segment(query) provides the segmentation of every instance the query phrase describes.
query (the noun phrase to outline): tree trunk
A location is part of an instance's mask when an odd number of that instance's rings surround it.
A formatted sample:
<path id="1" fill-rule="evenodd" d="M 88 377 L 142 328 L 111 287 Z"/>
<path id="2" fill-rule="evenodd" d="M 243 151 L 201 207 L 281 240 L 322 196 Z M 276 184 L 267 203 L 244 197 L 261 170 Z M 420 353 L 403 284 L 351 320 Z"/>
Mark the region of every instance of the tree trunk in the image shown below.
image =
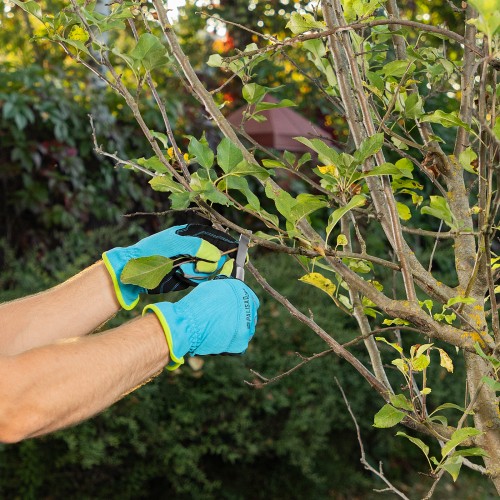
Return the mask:
<path id="1" fill-rule="evenodd" d="M 499 405 L 494 391 L 481 381 L 482 377 L 488 374 L 488 366 L 485 360 L 484 360 L 476 354 L 465 352 L 465 356 L 468 387 L 470 398 L 477 398 L 474 407 L 474 421 L 475 427 L 485 433 L 479 439 L 481 447 L 485 449 L 488 455 L 484 460 L 488 472 L 499 494 L 500 494 L 500 428 Z"/>

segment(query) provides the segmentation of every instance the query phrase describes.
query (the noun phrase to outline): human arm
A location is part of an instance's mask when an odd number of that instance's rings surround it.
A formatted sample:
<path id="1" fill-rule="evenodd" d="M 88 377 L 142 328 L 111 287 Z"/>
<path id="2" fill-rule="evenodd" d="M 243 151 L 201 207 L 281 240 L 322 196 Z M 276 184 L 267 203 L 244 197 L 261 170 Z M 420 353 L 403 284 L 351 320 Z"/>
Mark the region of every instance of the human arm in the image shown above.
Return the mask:
<path id="1" fill-rule="evenodd" d="M 162 327 L 154 315 L 147 315 L 101 334 L 78 338 L 70 338 L 51 345 L 43 346 L 12 356 L 0 356 L 0 442 L 10 443 L 51 432 L 79 422 L 100 412 L 129 392 L 146 382 L 169 363 L 169 352 Z"/>
<path id="2" fill-rule="evenodd" d="M 0 305 L 0 355 L 13 355 L 69 337 L 78 337 L 88 334 L 106 321 L 120 309 L 111 280 L 103 262 L 101 261 L 63 283 L 43 292 Z"/>
<path id="3" fill-rule="evenodd" d="M 194 355 L 244 352 L 255 331 L 259 302 L 252 290 L 239 280 L 227 278 L 203 283 L 182 299 L 175 303 L 163 302 L 147 306 L 144 312 L 153 312 L 113 330 L 93 336 L 71 338 L 11 356 L 0 355 L 0 442 L 13 442 L 54 431 L 88 418 L 104 409 L 138 386 L 146 382 L 166 365 L 175 368 L 184 362 L 184 354 Z"/>

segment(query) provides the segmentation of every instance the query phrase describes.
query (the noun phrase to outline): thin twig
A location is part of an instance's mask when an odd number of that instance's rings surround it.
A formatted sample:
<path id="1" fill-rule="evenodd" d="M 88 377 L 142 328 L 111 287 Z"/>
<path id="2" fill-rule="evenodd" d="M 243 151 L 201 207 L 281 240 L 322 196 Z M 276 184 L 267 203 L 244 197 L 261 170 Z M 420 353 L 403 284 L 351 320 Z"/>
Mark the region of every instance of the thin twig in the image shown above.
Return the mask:
<path id="1" fill-rule="evenodd" d="M 178 209 L 174 209 L 158 212 L 137 212 L 125 214 L 123 214 L 123 217 L 150 216 L 162 216 L 169 215 L 173 213 L 183 212 L 191 212 L 189 211 L 198 212 L 202 210 L 198 207 L 193 207 L 184 209 L 180 210 Z"/>
<path id="2" fill-rule="evenodd" d="M 278 381 L 294 372 L 299 369 L 306 364 L 316 359 L 333 353 L 333 349 L 329 349 L 305 358 L 303 357 L 302 361 L 296 365 L 292 368 L 270 379 L 263 376 L 251 368 L 250 372 L 259 378 L 261 382 L 250 382 L 246 380 L 244 382 L 248 385 L 258 388 L 265 386 Z"/>
<path id="3" fill-rule="evenodd" d="M 391 483 L 387 478 L 383 472 L 381 463 L 378 470 L 375 468 L 367 461 L 360 430 L 358 423 L 343 389 L 336 376 L 335 378 L 336 383 L 341 393 L 349 413 L 354 423 L 361 454 L 360 461 L 366 470 L 370 471 L 382 480 L 387 486 L 389 491 L 391 491 L 403 499 L 410 500 L 407 496 Z"/>
<path id="4" fill-rule="evenodd" d="M 431 498 L 433 496 L 435 489 L 442 478 L 445 472 L 445 469 L 441 469 L 437 474 L 435 480 L 432 485 L 430 489 L 426 495 L 422 500 L 427 500 Z"/>
<path id="5" fill-rule="evenodd" d="M 92 137 L 94 145 L 94 151 L 98 154 L 102 156 L 108 157 L 116 161 L 116 165 L 127 165 L 152 177 L 157 175 L 138 164 L 129 160 L 124 160 L 120 158 L 115 154 L 109 153 L 103 150 L 101 146 L 98 145 L 96 136 L 96 132 L 93 119 L 93 116 L 90 114 L 88 115 L 90 123 L 92 132 Z"/>
<path id="6" fill-rule="evenodd" d="M 437 247 L 439 241 L 439 237 L 437 237 L 435 242 L 434 243 L 432 251 L 430 256 L 428 268 L 428 272 L 430 273 L 432 269 L 433 260 Z M 443 223 L 443 222 L 441 219 L 438 231 L 438 235 L 441 231 Z"/>

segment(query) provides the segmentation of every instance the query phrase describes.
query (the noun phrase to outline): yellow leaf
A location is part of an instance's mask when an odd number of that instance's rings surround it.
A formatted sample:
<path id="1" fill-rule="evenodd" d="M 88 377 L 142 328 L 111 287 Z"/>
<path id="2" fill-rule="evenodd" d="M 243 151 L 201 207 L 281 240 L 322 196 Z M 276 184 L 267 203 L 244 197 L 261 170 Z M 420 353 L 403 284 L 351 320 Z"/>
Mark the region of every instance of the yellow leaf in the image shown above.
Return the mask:
<path id="1" fill-rule="evenodd" d="M 322 290 L 326 293 L 332 298 L 336 290 L 336 285 L 330 280 L 319 273 L 314 272 L 305 275 L 298 279 L 303 282 L 311 285 Z"/>
<path id="2" fill-rule="evenodd" d="M 329 165 L 325 166 L 319 166 L 318 169 L 319 170 L 321 174 L 328 174 L 333 176 L 334 177 L 338 177 L 339 173 L 338 168 L 334 165 Z"/>
<path id="3" fill-rule="evenodd" d="M 174 158 L 174 151 L 173 147 L 169 147 L 167 150 L 167 154 L 171 159 Z"/>
<path id="4" fill-rule="evenodd" d="M 343 234 L 342 233 L 337 236 L 337 246 L 344 246 L 348 244 L 348 242 L 347 237 Z"/>
<path id="5" fill-rule="evenodd" d="M 77 25 L 74 25 L 71 29 L 68 35 L 68 39 L 71 40 L 76 41 L 80 41 L 84 43 L 89 39 L 89 36 L 87 32 L 81 27 Z"/>
<path id="6" fill-rule="evenodd" d="M 443 349 L 439 348 L 440 358 L 440 366 L 444 367 L 448 372 L 453 373 L 454 368 L 453 363 L 449 355 Z"/>

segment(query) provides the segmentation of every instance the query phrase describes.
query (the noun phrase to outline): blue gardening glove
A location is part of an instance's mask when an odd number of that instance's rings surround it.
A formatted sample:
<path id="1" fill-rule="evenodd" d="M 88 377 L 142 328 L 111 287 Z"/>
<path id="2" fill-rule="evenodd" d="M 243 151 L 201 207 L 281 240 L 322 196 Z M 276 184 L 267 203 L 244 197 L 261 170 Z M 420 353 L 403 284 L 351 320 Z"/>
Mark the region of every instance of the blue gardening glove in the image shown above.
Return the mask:
<path id="1" fill-rule="evenodd" d="M 185 354 L 200 355 L 228 353 L 235 354 L 244 352 L 255 331 L 259 301 L 254 292 L 242 281 L 232 278 L 221 279 L 223 277 L 202 283 L 181 300 L 175 303 L 165 302 L 149 305 L 144 308 L 143 313 L 154 312 L 157 316 L 164 330 L 170 353 L 170 362 L 166 369 L 173 370 L 183 364 Z"/>
<path id="2" fill-rule="evenodd" d="M 207 279 L 215 272 L 231 275 L 234 260 L 226 255 L 221 255 L 221 252 L 237 248 L 238 244 L 232 237 L 207 225 L 192 224 L 173 226 L 173 227 L 143 239 L 130 247 L 118 247 L 103 253 L 102 258 L 111 277 L 119 303 L 126 310 L 132 309 L 139 302 L 139 293 L 160 293 L 187 288 Z M 120 277 L 123 270 L 128 261 L 135 258 L 152 256 L 158 255 L 170 258 L 183 257 L 187 259 L 197 258 L 202 259 L 194 263 L 187 263 L 175 268 L 165 277 L 157 288 L 150 290 L 134 285 L 121 283 Z"/>

